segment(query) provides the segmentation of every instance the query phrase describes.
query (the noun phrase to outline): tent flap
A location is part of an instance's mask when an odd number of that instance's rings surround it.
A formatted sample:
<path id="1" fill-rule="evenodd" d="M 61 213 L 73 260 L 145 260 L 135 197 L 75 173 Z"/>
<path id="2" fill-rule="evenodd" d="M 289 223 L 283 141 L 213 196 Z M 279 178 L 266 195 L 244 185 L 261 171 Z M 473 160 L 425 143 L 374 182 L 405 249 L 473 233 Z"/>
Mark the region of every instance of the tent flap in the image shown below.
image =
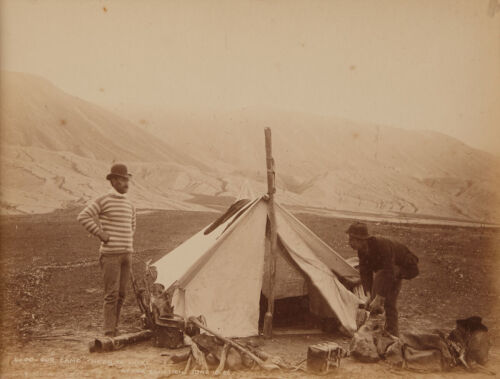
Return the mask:
<path id="1" fill-rule="evenodd" d="M 313 284 L 324 298 L 343 326 L 348 330 L 353 332 L 357 329 L 356 322 L 356 314 L 359 306 L 362 302 L 359 298 L 343 286 L 327 265 L 320 260 L 311 249 L 308 243 L 304 240 L 304 236 L 299 234 L 296 229 L 294 224 L 287 222 L 287 218 L 280 208 L 276 208 L 276 213 L 277 227 L 279 235 L 288 252 L 297 264 L 307 275 Z"/>
<path id="2" fill-rule="evenodd" d="M 360 282 L 359 272 L 355 269 L 341 256 L 336 252 L 289 212 L 282 206 L 278 203 L 276 203 L 276 211 L 280 213 L 284 222 L 292 227 L 295 233 L 302 238 L 302 239 L 322 262 L 332 270 L 339 276 L 355 284 Z"/>

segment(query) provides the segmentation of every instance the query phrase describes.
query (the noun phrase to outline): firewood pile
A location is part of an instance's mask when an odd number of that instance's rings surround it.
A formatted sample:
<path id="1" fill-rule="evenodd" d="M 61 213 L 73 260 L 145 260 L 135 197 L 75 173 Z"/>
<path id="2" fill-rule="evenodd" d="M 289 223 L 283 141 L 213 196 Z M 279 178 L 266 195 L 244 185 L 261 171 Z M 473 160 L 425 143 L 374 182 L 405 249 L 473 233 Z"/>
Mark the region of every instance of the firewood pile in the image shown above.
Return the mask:
<path id="1" fill-rule="evenodd" d="M 243 342 L 224 337 L 211 330 L 198 318 L 191 317 L 188 321 L 204 332 L 197 334 L 191 336 L 184 332 L 183 344 L 189 347 L 189 350 L 176 354 L 171 355 L 170 359 L 172 363 L 177 363 L 186 362 L 183 372 L 185 374 L 204 372 L 217 376 L 221 374 L 226 370 L 259 369 L 263 369 L 267 371 L 276 370 L 291 370 L 293 367 L 284 362 L 280 357 L 270 355 L 261 350 L 252 342 Z"/>

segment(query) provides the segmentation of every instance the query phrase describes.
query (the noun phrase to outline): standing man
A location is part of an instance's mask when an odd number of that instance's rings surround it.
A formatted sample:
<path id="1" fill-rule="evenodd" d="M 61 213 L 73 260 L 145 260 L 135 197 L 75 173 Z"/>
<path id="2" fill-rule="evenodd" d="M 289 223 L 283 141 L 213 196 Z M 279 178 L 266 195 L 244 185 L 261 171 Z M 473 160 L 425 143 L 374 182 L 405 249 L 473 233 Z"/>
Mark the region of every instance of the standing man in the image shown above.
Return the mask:
<path id="1" fill-rule="evenodd" d="M 103 273 L 104 285 L 104 335 L 112 337 L 116 336 L 120 312 L 125 297 L 126 287 L 130 276 L 131 264 L 131 255 L 133 251 L 133 237 L 136 225 L 136 213 L 135 208 L 126 196 L 130 175 L 125 164 L 115 164 L 111 167 L 111 171 L 105 178 L 110 181 L 112 188 L 109 192 L 93 201 L 78 215 L 77 219 L 85 228 L 88 232 L 98 237 L 101 241 L 99 262 Z"/>
<path id="2" fill-rule="evenodd" d="M 368 310 L 374 312 L 385 310 L 385 330 L 395 336 L 399 336 L 398 322 L 397 299 L 401 286 L 402 279 L 412 279 L 418 275 L 418 258 L 405 246 L 400 243 L 385 238 L 369 236 L 366 224 L 357 222 L 350 226 L 346 232 L 349 236 L 349 245 L 358 252 L 360 277 L 365 292 L 370 293 L 367 305 Z"/>

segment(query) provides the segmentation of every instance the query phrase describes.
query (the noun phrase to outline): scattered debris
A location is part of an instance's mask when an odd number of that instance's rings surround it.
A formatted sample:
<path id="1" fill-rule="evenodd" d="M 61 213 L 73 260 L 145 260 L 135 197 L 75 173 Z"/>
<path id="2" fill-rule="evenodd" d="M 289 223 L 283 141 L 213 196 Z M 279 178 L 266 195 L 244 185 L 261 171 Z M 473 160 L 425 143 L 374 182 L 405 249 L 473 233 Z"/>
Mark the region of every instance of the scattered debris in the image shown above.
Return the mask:
<path id="1" fill-rule="evenodd" d="M 432 333 L 403 333 L 400 338 L 388 334 L 382 327 L 382 320 L 378 318 L 372 318 L 354 334 L 350 347 L 350 355 L 362 362 L 372 363 L 383 359 L 392 365 L 421 372 L 446 371 L 457 366 L 463 366 L 467 371 L 481 370 L 488 359 L 490 345 L 487 326 L 483 325 L 480 317 L 473 316 L 466 319 L 457 320 L 455 329 L 447 334 L 438 330 Z"/>

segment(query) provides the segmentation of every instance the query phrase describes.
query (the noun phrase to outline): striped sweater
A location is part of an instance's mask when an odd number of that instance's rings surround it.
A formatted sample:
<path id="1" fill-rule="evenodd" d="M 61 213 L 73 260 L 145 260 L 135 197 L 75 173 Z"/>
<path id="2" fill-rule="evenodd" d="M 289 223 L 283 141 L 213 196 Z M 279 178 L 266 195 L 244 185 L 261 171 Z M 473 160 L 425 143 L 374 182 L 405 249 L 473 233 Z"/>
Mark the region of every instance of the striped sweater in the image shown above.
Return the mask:
<path id="1" fill-rule="evenodd" d="M 92 202 L 78 215 L 77 219 L 85 228 L 90 233 L 97 236 L 100 231 L 104 231 L 108 233 L 110 238 L 107 243 L 101 243 L 100 252 L 105 254 L 112 253 L 116 253 L 133 252 L 133 237 L 136 225 L 136 213 L 135 208 L 125 195 L 120 194 L 114 189 L 107 194 L 98 198 Z"/>

